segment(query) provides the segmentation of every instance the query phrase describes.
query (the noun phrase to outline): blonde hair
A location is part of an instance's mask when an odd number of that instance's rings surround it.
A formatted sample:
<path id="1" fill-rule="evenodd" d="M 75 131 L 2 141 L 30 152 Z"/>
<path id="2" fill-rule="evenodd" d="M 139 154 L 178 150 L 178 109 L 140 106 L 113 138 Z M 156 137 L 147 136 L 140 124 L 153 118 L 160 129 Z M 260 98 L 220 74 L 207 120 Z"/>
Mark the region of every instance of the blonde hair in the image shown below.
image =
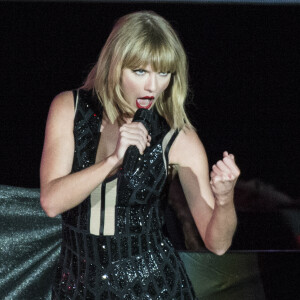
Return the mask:
<path id="1" fill-rule="evenodd" d="M 186 125 L 191 126 L 184 109 L 188 88 L 188 81 L 187 60 L 185 52 L 181 43 L 177 35 L 171 26 L 165 19 L 153 12 L 144 11 L 129 14 L 122 17 L 117 21 L 104 46 L 101 51 L 98 61 L 87 77 L 83 88 L 95 91 L 104 108 L 106 115 L 113 124 L 115 120 L 121 121 L 126 117 L 132 117 L 134 112 L 124 98 L 121 86 L 122 69 L 127 68 L 134 69 L 144 67 L 150 64 L 152 68 L 155 72 L 171 72 L 171 78 L 169 86 L 156 101 L 155 105 L 159 114 L 164 117 L 171 128 L 180 129 Z"/>

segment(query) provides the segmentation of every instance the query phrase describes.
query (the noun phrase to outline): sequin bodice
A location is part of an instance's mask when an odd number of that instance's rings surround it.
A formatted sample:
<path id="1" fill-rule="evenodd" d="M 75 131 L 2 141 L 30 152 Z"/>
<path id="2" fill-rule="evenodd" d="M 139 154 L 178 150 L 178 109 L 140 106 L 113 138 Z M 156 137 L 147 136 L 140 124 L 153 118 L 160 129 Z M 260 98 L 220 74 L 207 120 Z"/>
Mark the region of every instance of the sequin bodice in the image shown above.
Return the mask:
<path id="1" fill-rule="evenodd" d="M 62 214 L 63 226 L 62 230 L 63 240 L 60 261 L 55 283 L 53 287 L 53 299 L 106 299 L 194 299 L 190 285 L 182 264 L 169 241 L 162 233 L 163 219 L 161 205 L 161 197 L 167 176 L 168 152 L 172 143 L 176 137 L 177 133 L 169 128 L 166 122 L 157 112 L 153 111 L 151 122 L 151 146 L 146 149 L 143 155 L 131 156 L 132 146 L 125 155 L 123 166 L 114 176 L 108 178 L 97 187 L 81 204 Z M 94 164 L 99 141 L 102 112 L 102 108 L 97 99 L 89 92 L 81 90 L 77 93 L 76 111 L 74 125 L 75 151 L 72 172 L 77 172 Z"/>

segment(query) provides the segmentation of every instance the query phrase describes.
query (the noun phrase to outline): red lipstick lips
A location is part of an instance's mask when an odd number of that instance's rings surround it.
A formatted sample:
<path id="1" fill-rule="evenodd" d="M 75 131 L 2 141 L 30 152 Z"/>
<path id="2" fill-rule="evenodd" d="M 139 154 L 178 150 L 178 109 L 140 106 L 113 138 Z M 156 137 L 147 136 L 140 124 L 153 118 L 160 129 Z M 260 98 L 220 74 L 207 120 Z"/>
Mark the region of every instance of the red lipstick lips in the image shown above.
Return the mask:
<path id="1" fill-rule="evenodd" d="M 139 98 L 136 100 L 136 104 L 138 108 L 140 108 L 149 109 L 151 106 L 154 99 L 154 97 L 152 96 L 146 96 L 144 97 Z"/>

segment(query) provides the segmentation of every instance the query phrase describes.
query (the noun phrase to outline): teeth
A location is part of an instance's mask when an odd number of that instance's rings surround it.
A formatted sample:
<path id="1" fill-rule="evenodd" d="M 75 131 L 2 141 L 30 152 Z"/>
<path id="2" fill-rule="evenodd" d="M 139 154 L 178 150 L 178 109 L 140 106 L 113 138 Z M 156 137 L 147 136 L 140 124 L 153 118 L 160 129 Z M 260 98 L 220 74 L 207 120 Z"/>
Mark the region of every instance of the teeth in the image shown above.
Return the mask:
<path id="1" fill-rule="evenodd" d="M 149 105 L 150 101 L 149 99 L 137 99 L 137 100 L 139 104 L 139 105 L 144 106 L 145 106 L 145 107 Z"/>

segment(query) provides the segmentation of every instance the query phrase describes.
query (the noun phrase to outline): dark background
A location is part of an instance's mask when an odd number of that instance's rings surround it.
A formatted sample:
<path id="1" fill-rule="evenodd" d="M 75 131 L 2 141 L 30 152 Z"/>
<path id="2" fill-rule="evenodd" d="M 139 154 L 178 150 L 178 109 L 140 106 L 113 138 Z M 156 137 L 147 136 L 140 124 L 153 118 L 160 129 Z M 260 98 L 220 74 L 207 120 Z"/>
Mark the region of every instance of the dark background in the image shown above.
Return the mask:
<path id="1" fill-rule="evenodd" d="M 145 9 L 153 10 L 169 20 L 179 34 L 189 58 L 190 72 L 191 103 L 188 107 L 189 114 L 206 149 L 211 164 L 220 159 L 224 150 L 234 153 L 242 173 L 241 178 L 245 180 L 257 178 L 294 198 L 299 198 L 298 154 L 299 150 L 298 108 L 299 94 L 299 66 L 300 6 L 290 5 L 269 6 L 251 5 L 222 5 L 145 3 L 121 4 L 85 3 L 16 3 L 0 2 L 1 95 L 0 105 L 1 135 L 1 161 L 0 184 L 28 187 L 39 187 L 39 167 L 48 108 L 54 96 L 62 91 L 79 87 L 94 63 L 116 19 L 129 12 Z"/>

